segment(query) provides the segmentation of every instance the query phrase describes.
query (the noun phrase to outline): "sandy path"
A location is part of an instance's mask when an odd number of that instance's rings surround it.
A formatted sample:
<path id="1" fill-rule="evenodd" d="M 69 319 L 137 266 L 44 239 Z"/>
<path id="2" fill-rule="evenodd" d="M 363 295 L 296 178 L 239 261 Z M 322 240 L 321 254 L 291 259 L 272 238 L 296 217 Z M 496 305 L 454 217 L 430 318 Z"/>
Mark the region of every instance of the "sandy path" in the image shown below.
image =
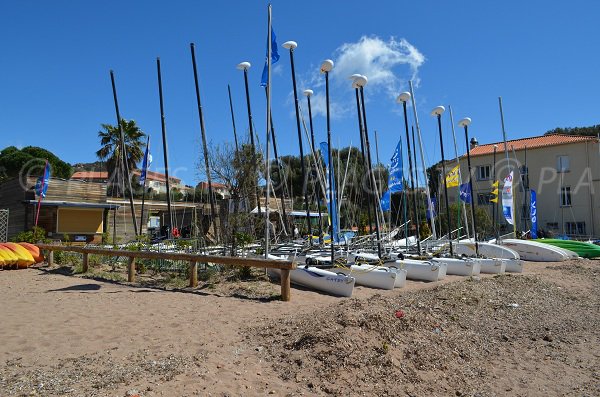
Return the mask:
<path id="1" fill-rule="evenodd" d="M 82 366 L 89 372 L 107 380 L 107 385 L 95 386 L 83 376 L 72 387 L 61 393 L 32 381 L 39 395 L 61 395 L 72 389 L 74 395 L 122 396 L 133 387 L 140 390 L 144 396 L 224 395 L 307 394 L 294 383 L 286 382 L 277 377 L 270 364 L 262 362 L 257 352 L 261 347 L 247 344 L 248 337 L 241 332 L 245 327 L 259 325 L 270 319 L 287 318 L 299 313 L 307 313 L 337 302 L 341 299 L 303 290 L 292 288 L 292 301 L 287 303 L 276 301 L 266 302 L 200 293 L 171 292 L 96 281 L 59 275 L 29 268 L 29 270 L 0 272 L 0 332 L 2 339 L 0 346 L 0 359 L 5 368 L 4 377 L 20 372 L 32 378 L 44 379 L 42 372 L 47 371 L 50 377 L 61 371 L 66 378 L 76 376 L 68 372 Z M 393 296 L 435 286 L 431 283 L 409 282 L 406 289 L 390 291 L 377 291 L 361 287 L 355 289 L 355 298 L 364 299 L 374 295 Z M 553 275 L 547 264 L 528 264 L 525 272 Z M 20 391 L 2 390 L 0 385 L 0 395 L 30 395 L 26 387 Z M 137 373 L 127 366 L 150 367 L 145 372 Z M 449 276 L 444 283 L 463 279 L 459 277 Z M 114 381 L 115 371 L 127 378 Z M 152 368 L 161 366 L 166 361 L 166 370 Z"/>

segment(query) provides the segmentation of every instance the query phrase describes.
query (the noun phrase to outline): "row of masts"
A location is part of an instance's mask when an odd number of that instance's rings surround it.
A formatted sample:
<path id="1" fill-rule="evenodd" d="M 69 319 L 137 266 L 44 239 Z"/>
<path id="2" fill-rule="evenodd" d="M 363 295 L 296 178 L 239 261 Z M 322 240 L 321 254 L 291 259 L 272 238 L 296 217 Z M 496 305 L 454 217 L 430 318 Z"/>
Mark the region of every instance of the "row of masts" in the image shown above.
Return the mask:
<path id="1" fill-rule="evenodd" d="M 373 233 L 372 224 L 375 219 L 375 238 L 378 255 L 382 257 L 382 239 L 380 233 L 385 219 L 380 202 L 380 195 L 373 171 L 364 90 L 368 80 L 365 75 L 356 74 L 351 76 L 356 102 L 361 156 L 368 178 L 367 212 L 369 232 Z M 404 140 L 407 148 L 410 189 L 413 193 L 410 202 L 404 205 L 405 211 L 410 204 L 415 220 L 417 250 L 421 253 L 419 207 L 415 192 L 418 185 L 417 164 L 417 149 L 414 127 L 412 131 L 412 146 L 410 136 L 407 109 L 408 101 L 412 102 L 413 114 L 425 183 L 428 210 L 431 206 L 432 200 L 427 178 L 423 145 L 417 113 L 412 80 L 409 84 L 410 92 L 402 92 L 396 100 L 403 105 L 404 125 Z M 328 187 L 315 189 L 314 199 L 319 215 L 319 238 L 322 245 L 323 234 L 321 218 L 321 190 L 325 191 L 329 205 L 331 249 L 331 260 L 334 261 L 334 243 L 338 240 L 334 210 L 335 203 L 340 202 L 339 191 L 335 189 L 331 134 L 329 75 L 334 66 L 333 60 L 324 60 L 320 69 L 325 79 L 327 147 L 326 181 L 318 178 L 319 184 L 325 183 Z M 270 229 L 269 214 L 270 192 L 270 144 L 272 140 L 276 164 L 280 167 L 280 176 L 283 177 L 283 169 L 277 151 L 276 139 L 271 112 L 271 66 L 274 59 L 273 54 L 274 39 L 271 18 L 271 5 L 268 6 L 268 17 L 266 69 L 267 76 L 265 90 L 267 105 L 266 126 L 266 145 L 265 178 L 266 182 L 265 229 L 265 256 L 269 253 Z M 295 74 L 294 53 L 298 43 L 292 41 L 284 42 L 283 47 L 289 50 L 301 171 L 303 186 L 303 196 L 308 235 L 308 244 L 313 245 L 310 206 L 307 185 L 307 176 L 302 135 L 300 108 Z M 210 222 L 215 223 L 216 213 L 203 113 L 194 46 L 191 42 L 190 47 L 205 169 L 208 185 L 210 209 Z M 156 58 L 163 150 L 167 196 L 167 225 L 170 234 L 172 230 L 172 217 L 167 142 L 160 58 Z M 138 230 L 126 152 L 125 140 L 119 108 L 114 75 L 112 70 L 110 74 L 117 120 L 121 142 L 120 155 L 129 189 L 129 199 L 135 236 L 142 232 L 142 221 Z M 439 105 L 431 112 L 437 119 L 441 156 L 441 162 L 450 254 L 453 254 L 445 155 L 443 143 L 442 118 L 445 108 Z M 256 154 L 255 135 L 248 80 L 249 62 L 242 62 L 236 67 L 243 71 L 252 161 L 252 175 L 258 174 Z M 477 231 L 468 135 L 469 118 L 464 118 L 458 123 L 464 128 L 466 145 L 471 203 L 471 229 L 476 242 Z M 311 104 L 312 90 L 303 90 L 307 98 L 310 128 L 310 145 L 316 168 L 320 165 L 315 144 Z M 236 154 L 240 150 L 238 142 L 230 85 L 228 91 Z M 291 230 L 286 212 L 285 189 L 281 189 L 281 202 L 283 214 L 282 226 L 285 233 Z M 449 106 L 455 154 L 461 182 L 460 167 L 452 110 Z M 505 153 L 508 162 L 508 153 L 501 98 L 499 100 Z M 257 182 L 254 187 L 258 213 L 262 217 L 261 193 Z M 435 222 L 432 218 L 431 225 L 433 239 L 438 237 Z M 469 235 L 466 211 L 463 203 L 463 211 L 465 226 Z M 144 215 L 144 195 L 142 199 L 142 220 Z M 494 180 L 497 173 L 494 166 Z M 151 143 L 148 136 L 147 147 Z M 379 165 L 378 149 L 377 160 Z"/>

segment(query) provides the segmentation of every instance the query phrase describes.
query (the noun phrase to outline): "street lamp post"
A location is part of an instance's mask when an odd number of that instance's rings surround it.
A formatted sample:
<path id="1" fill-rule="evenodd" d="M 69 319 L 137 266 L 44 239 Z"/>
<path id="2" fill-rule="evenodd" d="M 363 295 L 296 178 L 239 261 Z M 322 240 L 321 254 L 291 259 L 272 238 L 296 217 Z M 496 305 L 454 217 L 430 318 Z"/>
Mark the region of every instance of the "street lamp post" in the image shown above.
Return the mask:
<path id="1" fill-rule="evenodd" d="M 326 96 L 326 121 L 327 131 L 328 153 L 328 166 L 329 170 L 328 174 L 329 190 L 328 194 L 329 196 L 330 208 L 333 208 L 334 203 L 333 200 L 333 185 L 332 181 L 333 171 L 332 165 L 333 167 L 331 148 L 331 136 L 330 113 L 329 88 L 329 73 L 333 68 L 334 64 L 332 60 L 327 59 L 321 64 L 320 71 L 325 74 Z M 333 224 L 337 221 L 333 217 L 332 211 L 330 209 L 331 227 L 331 231 L 330 235 L 331 243 L 331 265 L 333 265 L 335 260 Z"/>
<path id="2" fill-rule="evenodd" d="M 411 146 L 409 134 L 407 114 L 407 103 L 411 98 L 411 94 L 408 92 L 402 92 L 397 98 L 397 102 L 402 103 L 404 116 L 406 138 L 408 159 L 409 159 L 409 168 L 411 185 L 412 195 L 412 204 L 414 213 L 416 219 L 417 215 L 416 195 L 415 188 L 415 183 L 413 173 L 413 166 L 411 150 Z M 418 221 L 415 222 L 416 228 L 416 233 L 417 249 L 420 255 L 421 250 L 420 241 L 420 226 Z"/>
<path id="3" fill-rule="evenodd" d="M 315 141 L 313 123 L 312 117 L 311 96 L 315 93 L 311 90 L 307 89 L 302 92 L 307 98 L 308 109 L 309 117 L 309 121 L 311 137 L 311 146 L 316 165 L 317 163 L 317 152 L 315 146 Z M 319 243 L 322 244 L 323 242 L 323 238 L 322 217 L 320 207 L 320 195 L 321 191 L 318 187 L 315 191 L 315 198 L 317 205 L 318 214 L 319 220 Z"/>

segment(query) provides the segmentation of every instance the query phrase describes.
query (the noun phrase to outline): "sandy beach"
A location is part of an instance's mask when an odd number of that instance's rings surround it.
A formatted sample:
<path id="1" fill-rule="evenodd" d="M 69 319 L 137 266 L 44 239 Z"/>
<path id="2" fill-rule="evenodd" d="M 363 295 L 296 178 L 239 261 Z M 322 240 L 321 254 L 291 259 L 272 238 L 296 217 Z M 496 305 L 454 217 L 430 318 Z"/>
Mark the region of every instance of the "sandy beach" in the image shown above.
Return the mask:
<path id="1" fill-rule="evenodd" d="M 353 299 L 341 299 L 293 287 L 291 303 L 240 294 L 227 287 L 189 291 L 169 291 L 122 283 L 105 282 L 38 269 L 0 272 L 0 331 L 3 339 L 0 348 L 0 396 L 128 396 L 194 396 L 403 395 L 420 396 L 470 395 L 485 396 L 600 395 L 600 286 L 600 262 L 580 260 L 563 263 L 526 263 L 525 274 L 469 279 L 454 276 L 438 283 L 409 282 L 407 288 L 384 292 L 357 286 Z"/>

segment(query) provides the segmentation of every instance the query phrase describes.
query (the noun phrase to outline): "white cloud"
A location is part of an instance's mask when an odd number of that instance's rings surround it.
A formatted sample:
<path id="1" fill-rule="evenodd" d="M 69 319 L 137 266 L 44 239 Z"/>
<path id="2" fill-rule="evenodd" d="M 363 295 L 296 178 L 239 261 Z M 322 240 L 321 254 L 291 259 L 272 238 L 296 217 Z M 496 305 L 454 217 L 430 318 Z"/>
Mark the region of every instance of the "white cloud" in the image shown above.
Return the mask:
<path id="1" fill-rule="evenodd" d="M 405 88 L 409 79 L 414 80 L 418 85 L 418 70 L 425 61 L 424 55 L 405 39 L 398 40 L 393 37 L 386 41 L 376 36 L 362 36 L 357 42 L 341 44 L 334 52 L 332 57 L 335 65 L 330 75 L 331 113 L 334 118 L 342 117 L 354 108 L 354 99 L 349 76 L 358 73 L 367 76 L 368 84 L 365 93 L 366 97 L 383 93 L 393 100 Z M 301 87 L 310 88 L 316 91 L 313 100 L 313 115 L 325 115 L 325 105 L 324 78 L 318 71 L 317 65 L 307 78 L 301 79 Z"/>

